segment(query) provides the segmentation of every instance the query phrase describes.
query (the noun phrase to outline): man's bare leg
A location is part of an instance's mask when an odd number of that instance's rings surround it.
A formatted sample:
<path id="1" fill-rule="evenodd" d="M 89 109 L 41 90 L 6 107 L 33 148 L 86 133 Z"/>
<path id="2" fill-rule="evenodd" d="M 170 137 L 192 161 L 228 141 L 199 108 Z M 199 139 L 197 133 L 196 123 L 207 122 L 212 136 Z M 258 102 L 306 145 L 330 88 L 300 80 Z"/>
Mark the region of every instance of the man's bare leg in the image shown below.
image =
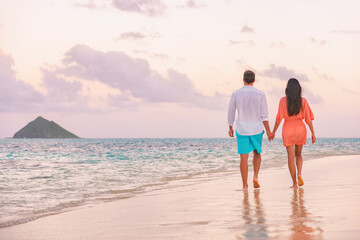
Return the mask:
<path id="1" fill-rule="evenodd" d="M 261 154 L 259 154 L 256 150 L 254 151 L 253 152 L 253 160 L 254 176 L 254 180 L 253 178 L 254 183 L 254 187 L 256 188 L 260 187 L 259 183 L 258 182 L 258 174 L 260 169 L 261 161 Z"/>
<path id="2" fill-rule="evenodd" d="M 243 186 L 243 191 L 247 191 L 248 189 L 247 179 L 248 177 L 248 158 L 249 154 L 240 154 L 240 170 L 242 178 Z"/>

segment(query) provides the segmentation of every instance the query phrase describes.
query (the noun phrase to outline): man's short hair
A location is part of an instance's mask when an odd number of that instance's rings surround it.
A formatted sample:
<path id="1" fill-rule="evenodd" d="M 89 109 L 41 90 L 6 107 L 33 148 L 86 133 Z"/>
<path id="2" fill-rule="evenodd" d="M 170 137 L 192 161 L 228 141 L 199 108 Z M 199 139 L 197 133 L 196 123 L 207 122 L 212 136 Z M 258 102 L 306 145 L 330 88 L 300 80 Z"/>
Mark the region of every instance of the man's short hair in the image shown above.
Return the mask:
<path id="1" fill-rule="evenodd" d="M 255 81 L 255 73 L 253 71 L 249 70 L 248 70 L 244 72 L 244 75 L 243 80 L 247 83 L 249 84 Z"/>

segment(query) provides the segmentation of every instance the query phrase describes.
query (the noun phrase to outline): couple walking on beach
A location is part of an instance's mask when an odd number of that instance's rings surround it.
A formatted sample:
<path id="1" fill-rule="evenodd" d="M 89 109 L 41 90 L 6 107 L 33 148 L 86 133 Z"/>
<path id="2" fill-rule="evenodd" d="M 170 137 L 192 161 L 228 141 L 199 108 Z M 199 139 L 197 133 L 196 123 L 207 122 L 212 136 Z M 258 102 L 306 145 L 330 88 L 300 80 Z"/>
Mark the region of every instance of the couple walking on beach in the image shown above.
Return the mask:
<path id="1" fill-rule="evenodd" d="M 306 99 L 302 97 L 302 89 L 298 80 L 294 78 L 288 80 L 285 92 L 286 96 L 281 98 L 279 102 L 279 106 L 273 131 L 270 131 L 268 115 L 268 108 L 266 98 L 264 93 L 253 86 L 255 81 L 255 73 L 249 70 L 244 72 L 243 82 L 244 86 L 233 93 L 230 100 L 228 111 L 229 136 L 234 138 L 234 131 L 233 126 L 235 119 L 235 113 L 237 110 L 236 127 L 235 135 L 236 134 L 238 149 L 238 154 L 240 154 L 240 169 L 244 191 L 248 191 L 248 161 L 249 153 L 253 151 L 253 164 L 254 172 L 253 185 L 255 189 L 260 187 L 258 176 L 261 162 L 262 140 L 264 132 L 263 127 L 265 127 L 267 137 L 270 141 L 274 139 L 276 131 L 281 123 L 282 119 L 285 119 L 282 131 L 282 136 L 283 144 L 286 148 L 288 159 L 288 166 L 293 183 L 292 187 L 295 188 L 304 184 L 301 174 L 303 161 L 302 156 L 302 148 L 306 143 L 306 137 L 307 135 L 306 128 L 302 120 L 304 119 L 311 131 L 312 137 L 312 143 L 315 143 L 316 139 L 312 122 L 314 116 Z"/>

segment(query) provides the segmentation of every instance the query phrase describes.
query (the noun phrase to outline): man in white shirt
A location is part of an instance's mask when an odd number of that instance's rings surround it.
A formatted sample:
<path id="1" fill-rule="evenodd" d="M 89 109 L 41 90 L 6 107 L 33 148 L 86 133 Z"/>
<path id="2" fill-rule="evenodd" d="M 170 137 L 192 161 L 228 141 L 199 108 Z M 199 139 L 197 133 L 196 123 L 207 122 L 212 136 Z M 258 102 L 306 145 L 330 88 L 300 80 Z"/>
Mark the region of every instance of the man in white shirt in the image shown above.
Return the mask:
<path id="1" fill-rule="evenodd" d="M 249 153 L 253 151 L 253 161 L 254 175 L 253 182 L 254 188 L 259 188 L 258 174 L 259 172 L 261 161 L 261 152 L 262 138 L 264 133 L 263 126 L 264 126 L 269 140 L 273 137 L 269 127 L 268 118 L 268 108 L 266 98 L 264 93 L 253 86 L 255 79 L 255 72 L 248 70 L 245 71 L 243 80 L 244 86 L 233 93 L 230 100 L 228 111 L 229 136 L 234 137 L 233 123 L 235 119 L 235 113 L 237 110 L 236 127 L 236 134 L 238 146 L 238 152 L 240 155 L 240 168 L 243 184 L 243 191 L 248 191 L 248 186 L 247 182 L 248 174 L 248 162 Z"/>

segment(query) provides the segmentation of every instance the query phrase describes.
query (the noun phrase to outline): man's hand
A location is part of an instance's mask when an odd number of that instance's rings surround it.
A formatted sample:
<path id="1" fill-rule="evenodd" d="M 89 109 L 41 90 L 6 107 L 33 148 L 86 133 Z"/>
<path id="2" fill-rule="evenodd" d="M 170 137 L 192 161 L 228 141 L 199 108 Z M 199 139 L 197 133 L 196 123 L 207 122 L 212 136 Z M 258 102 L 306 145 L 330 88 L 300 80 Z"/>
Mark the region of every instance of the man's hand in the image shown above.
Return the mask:
<path id="1" fill-rule="evenodd" d="M 232 127 L 233 126 L 229 126 L 229 130 L 228 134 L 230 137 L 234 137 L 234 131 Z"/>

